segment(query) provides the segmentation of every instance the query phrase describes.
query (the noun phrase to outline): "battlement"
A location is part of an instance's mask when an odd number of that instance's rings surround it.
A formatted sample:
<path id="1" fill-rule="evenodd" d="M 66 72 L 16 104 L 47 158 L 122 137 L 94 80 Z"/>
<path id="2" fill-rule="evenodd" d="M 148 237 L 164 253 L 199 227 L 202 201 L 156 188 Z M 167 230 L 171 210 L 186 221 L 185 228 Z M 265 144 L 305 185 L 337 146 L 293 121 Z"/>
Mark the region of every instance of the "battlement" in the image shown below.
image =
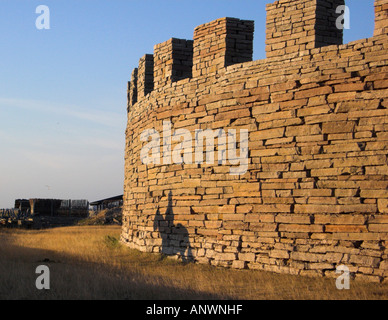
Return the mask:
<path id="1" fill-rule="evenodd" d="M 388 1 L 386 0 L 375 0 L 375 28 L 374 35 L 376 36 L 388 33 Z"/>
<path id="2" fill-rule="evenodd" d="M 138 83 L 138 68 L 135 68 L 132 72 L 131 76 L 131 80 L 128 82 L 127 95 L 128 103 L 127 107 L 127 111 L 129 111 L 130 106 L 134 105 L 137 102 L 138 98 L 138 93 L 137 89 Z"/>
<path id="3" fill-rule="evenodd" d="M 194 50 L 193 73 L 193 77 L 206 76 L 230 65 L 245 62 L 252 61 L 253 49 L 253 42 L 254 22 L 250 21 L 231 18 L 223 18 L 200 26 L 195 29 L 194 34 Z"/>
<path id="4" fill-rule="evenodd" d="M 147 54 L 140 59 L 138 68 L 133 69 L 131 81 L 128 86 L 128 108 L 154 90 L 159 90 L 179 80 L 209 76 L 217 73 L 230 65 L 252 61 L 253 45 L 254 21 L 236 19 L 226 17 L 196 27 L 194 31 L 194 40 L 189 40 L 172 38 L 165 42 L 155 45 L 153 54 Z M 266 6 L 267 15 L 266 24 L 266 46 L 267 58 L 287 59 L 288 54 L 296 53 L 331 45 L 339 45 L 343 43 L 343 30 L 337 28 L 336 22 L 340 15 L 337 11 L 337 7 L 345 4 L 345 0 L 279 0 Z M 387 0 L 375 0 L 375 36 L 388 33 L 387 7 Z"/>
<path id="5" fill-rule="evenodd" d="M 150 54 L 146 54 L 140 59 L 139 64 L 137 78 L 137 91 L 138 99 L 143 99 L 146 95 L 154 90 L 154 73 L 153 75 L 154 67 L 154 56 Z"/>
<path id="6" fill-rule="evenodd" d="M 155 88 L 157 90 L 174 82 L 187 78 L 191 78 L 192 73 L 193 49 L 193 41 L 181 39 L 171 38 L 171 39 L 154 47 L 154 73 L 153 71 Z"/>
<path id="7" fill-rule="evenodd" d="M 318 0 L 314 1 L 308 0 L 281 0 L 267 5 L 266 44 L 267 57 L 283 56 L 286 54 L 297 52 L 329 45 L 340 45 L 343 41 L 343 30 L 336 27 L 336 21 L 339 16 L 336 12 L 337 7 L 345 4 L 345 0 Z"/>
<path id="8" fill-rule="evenodd" d="M 194 40 L 189 40 L 173 38 L 165 42 L 155 45 L 153 55 L 147 54 L 140 59 L 139 63 L 139 67 L 133 70 L 131 80 L 128 85 L 128 107 L 145 97 L 146 95 L 154 90 L 158 90 L 180 80 L 193 77 L 206 76 L 230 65 L 243 62 L 252 61 L 253 49 L 253 40 L 254 22 L 232 18 L 222 18 L 214 21 L 197 27 L 194 32 Z"/>

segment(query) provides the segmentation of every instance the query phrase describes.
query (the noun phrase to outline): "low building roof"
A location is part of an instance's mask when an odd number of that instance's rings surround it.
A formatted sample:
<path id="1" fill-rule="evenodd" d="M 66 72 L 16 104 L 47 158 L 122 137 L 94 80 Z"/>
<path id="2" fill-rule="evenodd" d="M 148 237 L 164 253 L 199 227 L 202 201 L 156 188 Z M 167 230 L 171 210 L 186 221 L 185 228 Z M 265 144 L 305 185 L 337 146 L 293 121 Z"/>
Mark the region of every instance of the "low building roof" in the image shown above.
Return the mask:
<path id="1" fill-rule="evenodd" d="M 123 195 L 121 195 L 117 196 L 108 198 L 95 201 L 90 203 L 91 206 L 94 206 L 99 205 L 105 203 L 114 202 L 118 201 L 123 200 Z"/>

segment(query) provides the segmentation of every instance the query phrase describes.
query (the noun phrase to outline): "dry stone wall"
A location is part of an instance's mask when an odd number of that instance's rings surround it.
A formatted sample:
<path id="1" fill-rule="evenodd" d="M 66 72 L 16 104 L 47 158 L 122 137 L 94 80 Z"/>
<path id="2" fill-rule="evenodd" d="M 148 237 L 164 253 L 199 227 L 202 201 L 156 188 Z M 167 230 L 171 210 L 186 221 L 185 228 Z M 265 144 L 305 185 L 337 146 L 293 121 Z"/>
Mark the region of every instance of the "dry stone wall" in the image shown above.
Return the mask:
<path id="1" fill-rule="evenodd" d="M 334 277 L 337 265 L 346 265 L 357 280 L 384 281 L 388 276 L 388 167 L 387 163 L 388 135 L 388 61 L 387 22 L 388 0 L 376 0 L 376 29 L 373 37 L 342 45 L 342 32 L 336 32 L 332 27 L 335 16 L 333 1 L 279 0 L 267 6 L 267 59 L 252 62 L 253 22 L 230 18 L 218 19 L 195 29 L 192 57 L 190 53 L 191 41 L 174 40 L 155 46 L 154 65 L 154 87 L 145 95 L 137 89 L 151 86 L 145 72 L 134 71 L 128 87 L 128 122 L 126 133 L 125 173 L 122 242 L 139 250 L 177 256 L 185 260 L 225 267 L 257 269 L 290 274 Z M 232 175 L 230 169 L 237 166 L 232 158 L 222 158 L 217 151 L 213 163 L 175 162 L 170 159 L 180 140 L 171 138 L 171 132 L 189 132 L 195 137 L 195 130 L 236 132 L 236 140 L 221 140 L 221 136 L 215 138 L 214 151 L 237 141 L 237 153 L 243 152 L 242 131 L 248 130 L 248 168 L 244 174 Z M 161 160 L 145 165 L 140 158 L 147 141 L 142 141 L 141 134 L 150 128 L 160 135 Z M 173 141 L 170 149 L 161 147 L 166 140 Z M 166 61 L 168 67 L 157 62 Z M 192 66 L 192 74 L 186 70 Z"/>

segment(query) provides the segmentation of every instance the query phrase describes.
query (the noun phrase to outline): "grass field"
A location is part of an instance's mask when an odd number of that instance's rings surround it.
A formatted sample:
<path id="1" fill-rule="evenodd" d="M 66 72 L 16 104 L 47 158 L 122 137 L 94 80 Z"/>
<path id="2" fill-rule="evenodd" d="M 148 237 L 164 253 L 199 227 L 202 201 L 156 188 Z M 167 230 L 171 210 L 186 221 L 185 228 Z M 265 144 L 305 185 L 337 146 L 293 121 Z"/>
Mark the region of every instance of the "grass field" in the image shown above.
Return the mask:
<path id="1" fill-rule="evenodd" d="M 120 226 L 78 226 L 45 230 L 0 229 L 0 299 L 155 299 L 231 299 L 236 300 L 241 299 L 256 300 L 269 299 L 273 300 L 294 299 L 300 300 L 369 299 L 388 299 L 388 284 L 351 282 L 350 290 L 337 290 L 334 279 L 310 278 L 248 270 L 230 270 L 195 264 L 185 264 L 153 254 L 140 253 L 119 244 Z M 50 267 L 50 290 L 36 290 L 35 281 L 38 276 L 35 272 L 36 267 L 43 264 Z"/>

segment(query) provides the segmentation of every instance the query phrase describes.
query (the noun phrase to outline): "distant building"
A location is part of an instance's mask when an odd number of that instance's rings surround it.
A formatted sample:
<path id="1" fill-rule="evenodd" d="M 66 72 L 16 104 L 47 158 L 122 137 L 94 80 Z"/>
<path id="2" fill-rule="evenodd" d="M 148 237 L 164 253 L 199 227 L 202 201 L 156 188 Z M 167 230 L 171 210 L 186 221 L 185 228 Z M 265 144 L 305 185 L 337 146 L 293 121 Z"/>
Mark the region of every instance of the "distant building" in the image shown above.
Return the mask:
<path id="1" fill-rule="evenodd" d="M 123 195 L 119 195 L 114 197 L 103 199 L 96 201 L 90 203 L 90 206 L 94 207 L 94 211 L 98 211 L 97 212 L 105 209 L 109 209 L 122 206 L 123 204 Z"/>
<path id="2" fill-rule="evenodd" d="M 28 199 L 16 199 L 15 202 L 14 208 L 19 210 L 25 212 L 30 209 L 30 203 Z"/>
<path id="3" fill-rule="evenodd" d="M 20 211 L 32 213 L 30 215 L 41 216 L 66 217 L 88 217 L 89 213 L 89 204 L 88 200 L 71 200 L 49 199 L 42 199 L 34 198 L 27 200 L 23 199 L 19 199 L 15 200 L 15 209 L 19 209 Z"/>

